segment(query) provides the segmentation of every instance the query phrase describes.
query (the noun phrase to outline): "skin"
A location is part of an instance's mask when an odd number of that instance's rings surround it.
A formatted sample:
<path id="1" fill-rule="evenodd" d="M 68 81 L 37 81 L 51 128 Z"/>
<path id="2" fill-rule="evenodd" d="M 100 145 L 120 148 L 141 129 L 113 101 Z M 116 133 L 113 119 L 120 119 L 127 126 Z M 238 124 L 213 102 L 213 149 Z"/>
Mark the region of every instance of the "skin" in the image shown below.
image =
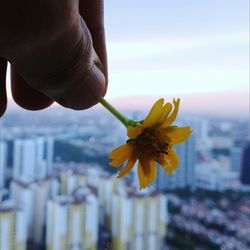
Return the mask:
<path id="1" fill-rule="evenodd" d="M 35 1 L 29 0 L 10 0 L 6 1 L 0 0 L 0 117 L 4 114 L 7 105 L 6 90 L 6 66 L 8 61 L 11 65 L 11 88 L 13 98 L 17 104 L 24 108 L 32 110 L 39 110 L 47 107 L 55 101 L 65 107 L 78 110 L 88 108 L 98 103 L 99 97 L 105 95 L 107 87 L 107 63 L 103 14 L 103 0 L 39 0 Z"/>

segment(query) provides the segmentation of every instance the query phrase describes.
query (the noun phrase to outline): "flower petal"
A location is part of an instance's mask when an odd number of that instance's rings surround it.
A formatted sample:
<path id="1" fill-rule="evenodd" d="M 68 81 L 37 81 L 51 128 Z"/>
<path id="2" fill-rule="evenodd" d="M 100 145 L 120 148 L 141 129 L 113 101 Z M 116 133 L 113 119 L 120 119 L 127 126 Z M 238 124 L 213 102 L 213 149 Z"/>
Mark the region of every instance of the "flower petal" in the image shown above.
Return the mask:
<path id="1" fill-rule="evenodd" d="M 173 170 L 170 163 L 168 155 L 162 154 L 159 160 L 157 160 L 157 161 L 167 173 L 167 174 L 171 176 L 173 174 Z"/>
<path id="2" fill-rule="evenodd" d="M 139 160 L 138 162 L 138 177 L 140 184 L 140 189 L 142 189 L 146 187 L 146 177 L 145 175 L 141 164 Z"/>
<path id="3" fill-rule="evenodd" d="M 129 126 L 127 129 L 127 133 L 128 137 L 132 138 L 130 139 L 135 139 L 137 136 L 141 134 L 144 129 L 145 128 L 141 125 L 139 125 L 136 127 Z"/>
<path id="4" fill-rule="evenodd" d="M 179 108 L 180 101 L 179 97 L 176 101 L 174 98 L 173 102 L 174 106 L 174 110 L 173 111 L 170 115 L 162 125 L 162 127 L 167 127 L 171 125 L 173 123 L 177 116 Z"/>
<path id="5" fill-rule="evenodd" d="M 150 182 L 147 184 L 149 184 L 154 181 L 157 176 L 157 170 L 156 163 L 153 161 L 151 161 L 150 164 Z"/>
<path id="6" fill-rule="evenodd" d="M 168 175 L 172 176 L 173 172 L 172 168 L 168 165 L 170 164 L 166 164 L 162 165 L 163 169 L 167 172 Z"/>
<path id="7" fill-rule="evenodd" d="M 120 146 L 112 151 L 109 155 L 109 156 L 113 161 L 109 163 L 109 165 L 114 167 L 118 167 L 123 164 L 126 160 L 131 158 L 133 154 L 133 146 L 128 144 L 124 144 Z"/>
<path id="8" fill-rule="evenodd" d="M 170 164 L 172 169 L 175 170 L 176 170 L 177 167 L 179 163 L 179 158 L 176 152 L 177 151 L 171 150 L 169 153 L 169 158 L 168 156 L 169 162 Z"/>
<path id="9" fill-rule="evenodd" d="M 167 103 L 163 106 L 163 110 L 164 110 L 162 114 L 157 123 L 157 125 L 161 126 L 165 121 L 167 117 L 170 113 L 172 109 L 172 105 L 171 103 Z"/>
<path id="10" fill-rule="evenodd" d="M 182 143 L 191 135 L 192 131 L 190 127 L 174 127 L 170 128 L 166 128 L 165 132 L 171 141 L 172 144 L 178 144 Z"/>
<path id="11" fill-rule="evenodd" d="M 152 107 L 149 113 L 146 117 L 143 122 L 143 127 L 150 127 L 156 124 L 159 118 L 160 118 L 164 111 L 163 107 L 164 101 L 164 99 L 162 98 L 155 102 L 155 103 Z"/>
<path id="12" fill-rule="evenodd" d="M 127 163 L 123 169 L 119 172 L 117 178 L 119 178 L 125 176 L 133 167 L 137 159 L 135 158 L 131 159 L 129 159 Z"/>
<path id="13" fill-rule="evenodd" d="M 115 167 L 120 167 L 127 159 L 128 161 L 128 157 L 123 157 L 115 159 L 109 163 L 110 166 Z"/>
<path id="14" fill-rule="evenodd" d="M 125 155 L 130 154 L 133 150 L 133 146 L 130 144 L 126 144 L 128 143 L 124 144 L 114 149 L 109 155 L 110 158 L 113 159 L 117 158 L 118 157 L 123 154 L 127 154 Z"/>
<path id="15" fill-rule="evenodd" d="M 138 176 L 143 175 L 141 176 L 145 176 L 144 177 L 142 182 L 139 176 L 140 181 L 140 189 L 144 188 L 149 185 L 152 181 L 154 181 L 157 175 L 157 170 L 155 162 L 152 160 L 148 160 L 142 159 L 144 160 L 139 160 L 138 169 L 138 175 L 140 170 L 141 172 L 142 173 Z M 139 171 L 139 163 L 141 168 Z"/>

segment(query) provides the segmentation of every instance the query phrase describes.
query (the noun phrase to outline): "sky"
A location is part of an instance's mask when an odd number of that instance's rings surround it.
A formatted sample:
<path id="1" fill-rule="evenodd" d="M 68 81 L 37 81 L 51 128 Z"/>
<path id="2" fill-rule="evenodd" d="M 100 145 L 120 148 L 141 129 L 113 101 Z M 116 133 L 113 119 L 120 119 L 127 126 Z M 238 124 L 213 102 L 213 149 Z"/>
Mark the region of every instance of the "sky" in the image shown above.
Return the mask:
<path id="1" fill-rule="evenodd" d="M 105 0 L 105 19 L 109 66 L 109 89 L 107 95 L 108 99 L 122 96 L 153 95 L 157 96 L 166 94 L 178 95 L 198 93 L 229 92 L 236 91 L 244 93 L 249 93 L 249 0 L 161 0 L 129 0 L 123 1 Z"/>
<path id="2" fill-rule="evenodd" d="M 169 98 L 180 97 L 192 105 L 187 107 L 192 111 L 203 109 L 212 111 L 216 109 L 223 113 L 238 113 L 249 117 L 249 0 L 125 0 L 105 0 L 105 24 L 109 69 L 109 86 L 106 99 L 113 100 L 121 99 L 124 105 L 124 97 L 130 97 L 128 104 L 139 103 L 134 99 L 140 99 L 144 105 L 146 98 L 140 98 L 150 96 L 155 98 L 168 96 Z M 152 101 L 152 97 L 147 99 Z"/>

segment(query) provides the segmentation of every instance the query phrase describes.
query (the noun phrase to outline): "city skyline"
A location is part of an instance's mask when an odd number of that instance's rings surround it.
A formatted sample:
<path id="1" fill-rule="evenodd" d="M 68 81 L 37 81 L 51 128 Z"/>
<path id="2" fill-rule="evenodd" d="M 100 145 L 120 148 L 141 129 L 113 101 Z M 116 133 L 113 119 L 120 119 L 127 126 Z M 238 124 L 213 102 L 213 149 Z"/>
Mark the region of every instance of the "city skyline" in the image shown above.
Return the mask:
<path id="1" fill-rule="evenodd" d="M 250 212 L 247 208 L 249 203 L 249 185 L 240 181 L 242 151 L 249 142 L 247 138 L 247 120 L 182 116 L 175 125 L 189 124 L 194 132 L 186 143 L 178 146 L 176 150 L 180 158 L 179 168 L 171 177 L 159 170 L 157 180 L 143 191 L 139 191 L 138 174 L 136 168 L 124 178 L 116 179 L 117 170 L 108 166 L 107 155 L 113 148 L 126 140 L 123 126 L 108 113 L 89 112 L 79 113 L 57 109 L 57 112 L 45 112 L 41 115 L 28 116 L 21 112 L 10 112 L 2 124 L 3 128 L 0 146 L 1 153 L 4 157 L 1 171 L 5 173 L 1 181 L 0 194 L 0 247 L 5 250 L 16 249 L 71 249 L 79 250 L 85 247 L 95 250 L 105 248 L 125 250 L 142 249 L 154 249 L 158 250 L 187 248 L 190 244 L 208 250 L 209 246 L 218 247 L 226 246 L 244 250 L 250 245 L 247 235 L 250 226 L 248 216 Z M 125 113 L 137 120 L 144 114 L 139 111 Z M 197 243 L 196 238 L 202 235 L 202 240 Z M 183 235 L 189 235 L 188 243 Z"/>

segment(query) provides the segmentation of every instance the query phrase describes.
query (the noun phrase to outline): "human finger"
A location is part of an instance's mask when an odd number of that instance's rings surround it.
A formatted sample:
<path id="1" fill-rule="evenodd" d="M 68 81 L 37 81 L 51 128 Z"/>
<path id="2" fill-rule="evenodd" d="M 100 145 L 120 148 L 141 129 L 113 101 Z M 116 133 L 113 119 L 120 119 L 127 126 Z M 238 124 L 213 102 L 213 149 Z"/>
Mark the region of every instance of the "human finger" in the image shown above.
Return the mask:
<path id="1" fill-rule="evenodd" d="M 103 0 L 80 0 L 79 3 L 79 10 L 80 14 L 83 18 L 84 19 L 89 30 L 91 34 L 93 42 L 93 46 L 103 66 L 106 80 L 106 84 L 107 86 L 108 78 L 108 66 L 107 59 L 106 44 L 105 39 L 104 18 L 104 5 Z"/>
<path id="2" fill-rule="evenodd" d="M 11 89 L 13 98 L 16 103 L 20 106 L 26 109 L 33 110 L 38 110 L 43 109 L 51 105 L 54 102 L 50 98 L 41 92 L 37 90 L 28 84 L 11 66 Z"/>
<path id="3" fill-rule="evenodd" d="M 6 84 L 6 78 L 7 62 L 4 58 L 0 57 L 0 117 L 4 114 L 7 106 L 7 101 Z"/>

